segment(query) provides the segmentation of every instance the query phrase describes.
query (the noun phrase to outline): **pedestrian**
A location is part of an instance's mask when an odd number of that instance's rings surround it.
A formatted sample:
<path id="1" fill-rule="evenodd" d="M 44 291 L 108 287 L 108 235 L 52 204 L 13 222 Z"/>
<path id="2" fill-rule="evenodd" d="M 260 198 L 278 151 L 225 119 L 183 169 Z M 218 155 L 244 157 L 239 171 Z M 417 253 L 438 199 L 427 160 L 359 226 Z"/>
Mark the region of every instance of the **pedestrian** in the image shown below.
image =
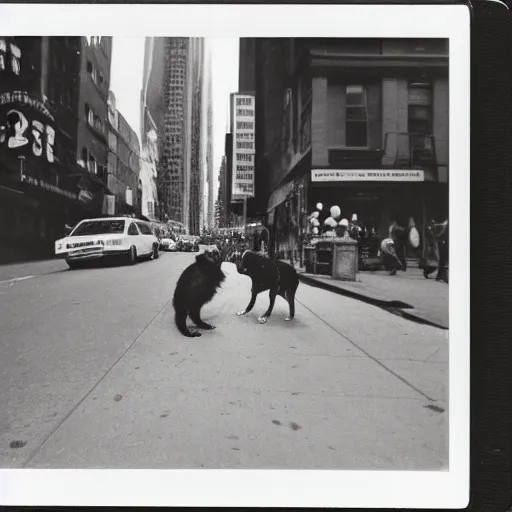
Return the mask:
<path id="1" fill-rule="evenodd" d="M 395 248 L 395 242 L 393 238 L 389 237 L 382 240 L 380 248 L 385 269 L 389 271 L 392 276 L 396 275 L 398 269 L 402 269 L 403 270 L 401 261 L 397 255 Z"/>
<path id="2" fill-rule="evenodd" d="M 432 235 L 435 243 L 437 264 L 437 270 L 436 281 L 442 281 L 448 284 L 448 268 L 449 258 L 449 231 L 448 220 L 446 220 L 440 224 L 433 223 L 431 226 Z M 429 274 L 433 272 L 434 268 L 429 267 L 426 265 L 424 269 L 424 277 L 428 278 Z"/>
<path id="3" fill-rule="evenodd" d="M 407 267 L 406 257 L 406 253 L 407 235 L 406 230 L 396 222 L 393 222 L 390 227 L 390 238 L 393 240 L 395 253 L 401 265 L 401 270 L 406 271 Z"/>

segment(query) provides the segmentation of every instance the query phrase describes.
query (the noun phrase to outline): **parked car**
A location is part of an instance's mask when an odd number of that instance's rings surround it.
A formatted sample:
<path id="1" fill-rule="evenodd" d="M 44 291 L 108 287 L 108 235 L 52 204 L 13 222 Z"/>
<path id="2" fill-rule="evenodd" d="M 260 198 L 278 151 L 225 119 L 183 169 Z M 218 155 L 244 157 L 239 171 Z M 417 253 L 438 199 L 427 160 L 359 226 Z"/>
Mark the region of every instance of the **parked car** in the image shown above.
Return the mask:
<path id="1" fill-rule="evenodd" d="M 87 219 L 77 224 L 67 236 L 55 242 L 55 255 L 65 259 L 70 268 L 75 268 L 88 261 L 106 258 L 120 258 L 131 264 L 135 264 L 139 259 L 155 259 L 159 257 L 159 244 L 158 239 L 154 234 L 149 223 L 134 218 L 118 217 Z"/>

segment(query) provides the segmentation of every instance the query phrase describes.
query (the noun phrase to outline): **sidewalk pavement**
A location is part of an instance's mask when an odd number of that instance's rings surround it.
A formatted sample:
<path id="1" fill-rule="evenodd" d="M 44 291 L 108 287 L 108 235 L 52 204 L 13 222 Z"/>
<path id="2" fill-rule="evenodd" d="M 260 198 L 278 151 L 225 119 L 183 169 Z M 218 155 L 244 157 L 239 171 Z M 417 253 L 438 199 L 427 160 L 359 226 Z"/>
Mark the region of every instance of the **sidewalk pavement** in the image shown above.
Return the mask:
<path id="1" fill-rule="evenodd" d="M 445 329 L 449 329 L 449 286 L 445 283 L 435 281 L 435 272 L 429 280 L 424 278 L 422 270 L 415 268 L 408 268 L 406 272 L 399 271 L 396 276 L 391 276 L 385 271 L 369 271 L 357 272 L 356 282 L 335 280 L 328 276 L 323 276 L 305 273 L 296 262 L 295 266 L 299 274 L 300 279 L 306 283 L 386 309 L 410 319 Z"/>

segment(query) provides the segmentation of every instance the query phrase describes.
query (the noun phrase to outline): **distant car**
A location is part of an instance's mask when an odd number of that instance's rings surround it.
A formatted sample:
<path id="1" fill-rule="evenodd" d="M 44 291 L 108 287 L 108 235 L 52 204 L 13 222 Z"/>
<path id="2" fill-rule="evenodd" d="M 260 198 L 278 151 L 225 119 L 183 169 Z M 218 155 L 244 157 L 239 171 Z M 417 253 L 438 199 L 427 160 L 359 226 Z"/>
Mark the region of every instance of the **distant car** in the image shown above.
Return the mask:
<path id="1" fill-rule="evenodd" d="M 160 241 L 161 250 L 166 251 L 176 251 L 177 249 L 177 243 L 169 236 L 163 236 Z"/>
<path id="2" fill-rule="evenodd" d="M 159 242 L 150 225 L 146 222 L 132 218 L 120 217 L 87 219 L 77 224 L 70 234 L 55 242 L 55 255 L 65 259 L 70 268 L 75 268 L 88 261 L 114 257 L 123 259 L 130 264 L 134 264 L 140 259 L 157 259 L 159 255 Z"/>
<path id="3" fill-rule="evenodd" d="M 193 238 L 193 237 L 187 235 L 183 235 L 180 239 L 178 245 L 178 250 L 184 252 L 188 252 L 197 251 L 198 249 L 198 245 Z"/>

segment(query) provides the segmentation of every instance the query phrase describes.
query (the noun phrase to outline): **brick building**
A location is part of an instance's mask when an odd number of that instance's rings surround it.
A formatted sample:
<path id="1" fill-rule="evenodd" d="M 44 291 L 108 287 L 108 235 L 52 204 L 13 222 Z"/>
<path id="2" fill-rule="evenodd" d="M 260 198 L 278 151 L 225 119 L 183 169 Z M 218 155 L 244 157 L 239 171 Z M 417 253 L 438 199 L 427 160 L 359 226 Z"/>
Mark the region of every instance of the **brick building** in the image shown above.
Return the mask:
<path id="1" fill-rule="evenodd" d="M 305 214 L 313 211 L 318 201 L 326 206 L 339 205 L 342 215 L 349 218 L 355 213 L 361 222 L 375 227 L 383 236 L 392 220 L 406 225 L 412 216 L 421 232 L 428 220 L 445 218 L 448 210 L 448 41 L 432 39 L 255 39 L 254 62 L 257 101 L 256 108 L 256 201 L 258 210 L 266 210 L 268 223 L 273 228 L 274 244 L 280 250 L 294 250 Z M 241 75 L 250 76 L 249 72 L 241 70 Z"/>

